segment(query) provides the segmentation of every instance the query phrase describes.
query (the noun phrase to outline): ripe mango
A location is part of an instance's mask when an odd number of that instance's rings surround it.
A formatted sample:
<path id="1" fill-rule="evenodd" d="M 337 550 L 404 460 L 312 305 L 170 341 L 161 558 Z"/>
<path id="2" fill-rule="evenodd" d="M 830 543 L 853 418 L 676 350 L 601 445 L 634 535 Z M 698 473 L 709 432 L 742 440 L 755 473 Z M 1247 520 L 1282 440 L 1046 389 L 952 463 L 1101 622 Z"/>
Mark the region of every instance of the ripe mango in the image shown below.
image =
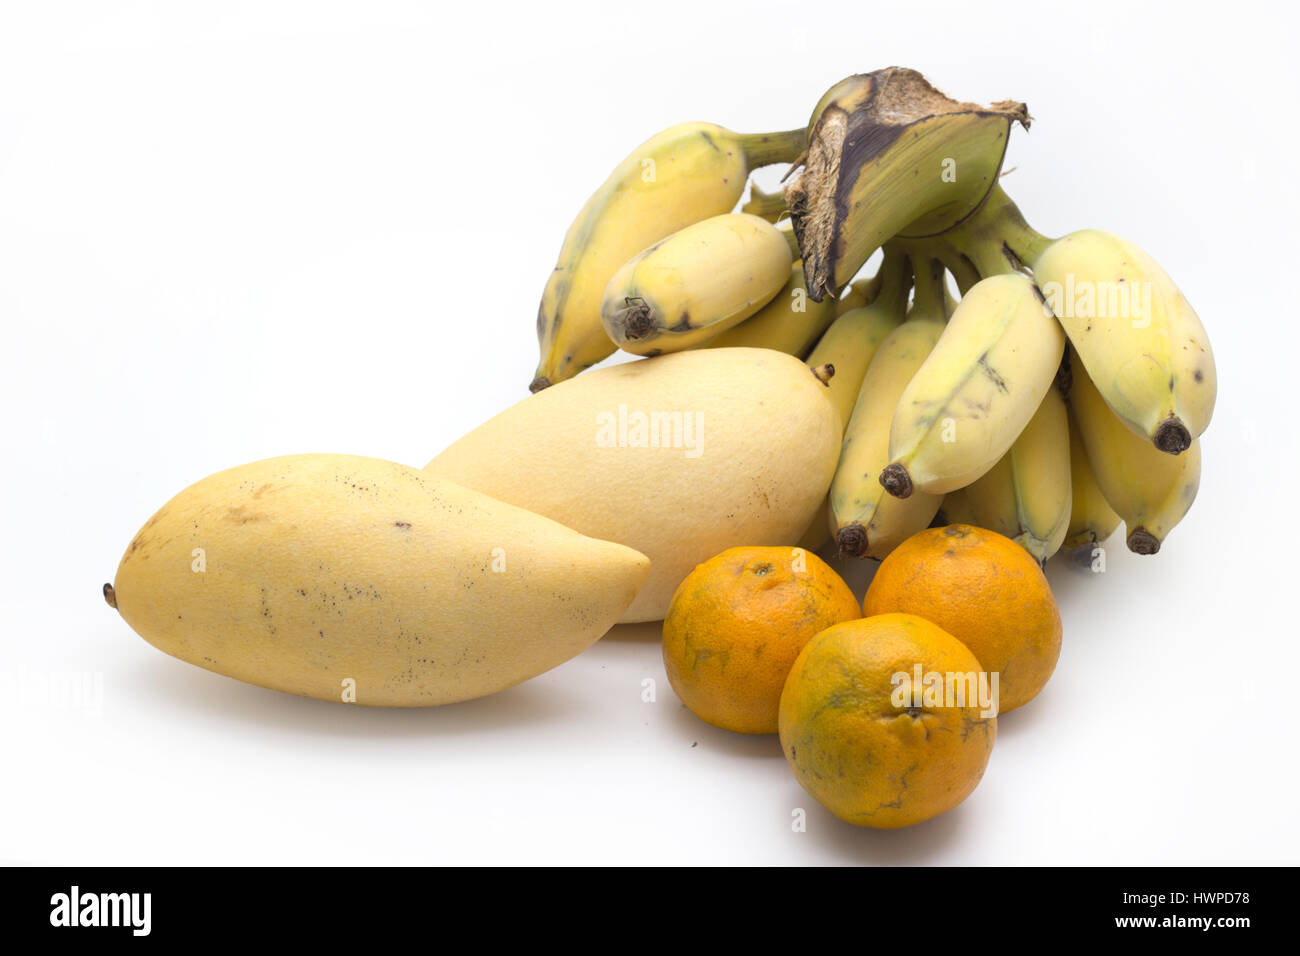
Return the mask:
<path id="1" fill-rule="evenodd" d="M 662 619 L 676 587 L 697 564 L 733 546 L 794 545 L 814 518 L 827 492 L 839 455 L 842 425 L 825 387 L 798 358 L 768 349 L 721 348 L 673 353 L 588 372 L 522 400 L 451 445 L 426 466 L 426 471 L 551 518 L 588 535 L 624 544 L 650 557 L 650 577 L 620 620 L 630 622 Z"/>
<path id="2" fill-rule="evenodd" d="M 182 491 L 148 521 L 131 543 L 105 595 L 137 633 L 163 651 L 201 667 L 264 687 L 327 700 L 396 707 L 447 704 L 499 691 L 548 670 L 586 649 L 612 626 L 631 601 L 648 574 L 649 560 L 627 547 L 582 536 L 558 523 L 406 466 L 370 458 L 316 454 L 272 458 L 215 474 Z"/>

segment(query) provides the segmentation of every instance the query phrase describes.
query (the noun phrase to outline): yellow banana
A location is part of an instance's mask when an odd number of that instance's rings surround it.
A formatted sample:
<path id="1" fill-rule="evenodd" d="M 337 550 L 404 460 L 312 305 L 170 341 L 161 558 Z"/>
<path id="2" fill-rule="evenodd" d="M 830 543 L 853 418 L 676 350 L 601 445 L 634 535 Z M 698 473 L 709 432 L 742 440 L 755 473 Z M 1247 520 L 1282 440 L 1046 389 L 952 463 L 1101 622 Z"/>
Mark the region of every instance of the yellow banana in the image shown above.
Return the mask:
<path id="1" fill-rule="evenodd" d="M 813 302 L 808 298 L 801 264 L 795 263 L 791 267 L 787 281 L 780 291 L 754 315 L 710 340 L 706 347 L 719 348 L 742 347 L 767 348 L 801 357 L 807 354 L 835 317 L 832 300 Z"/>
<path id="2" fill-rule="evenodd" d="M 1071 503 L 1070 521 L 1062 547 L 1078 559 L 1090 562 L 1095 548 L 1105 542 L 1120 524 L 1121 519 L 1106 500 L 1098 484 L 1080 435 L 1077 423 L 1071 413 L 1070 431 Z"/>
<path id="3" fill-rule="evenodd" d="M 742 194 L 749 171 L 767 164 L 792 161 L 804 147 L 806 136 L 804 129 L 766 135 L 740 135 L 710 123 L 686 123 L 668 129 L 651 138 L 626 157 L 584 206 L 567 232 L 557 263 L 544 289 L 537 320 L 541 358 L 531 388 L 533 392 L 573 376 L 613 353 L 615 348 L 602 327 L 599 308 L 605 288 L 616 271 L 644 249 L 693 223 L 732 211 Z"/>
<path id="4" fill-rule="evenodd" d="M 757 216 L 741 213 L 714 217 L 681 230 L 633 257 L 610 279 L 600 308 L 605 333 L 623 350 L 640 355 L 654 355 L 697 347 L 754 314 L 776 296 L 791 273 L 792 257 L 787 239 L 778 228 Z"/>
<path id="5" fill-rule="evenodd" d="M 878 479 L 882 468 L 889 463 L 890 428 L 893 411 L 905 389 L 941 337 L 944 327 L 940 293 L 919 278 L 917 284 L 917 300 L 907 319 L 890 333 L 876 350 L 868 366 L 847 427 L 839 461 L 830 489 L 831 520 L 840 552 L 853 556 L 883 558 L 907 537 L 926 528 L 939 509 L 943 497 L 919 492 L 904 500 L 887 494 Z"/>
<path id="6" fill-rule="evenodd" d="M 1208 427 L 1215 401 L 1217 381 L 1214 360 L 1204 328 L 1197 315 L 1165 271 L 1139 247 L 1112 234 L 1097 230 L 1080 230 L 1051 243 L 1033 262 L 1034 278 L 1065 329 L 1087 372 L 1115 414 L 1131 429 L 1165 452 L 1179 454 Z"/>
<path id="7" fill-rule="evenodd" d="M 1105 498 L 1126 523 L 1128 549 L 1141 554 L 1154 554 L 1159 550 L 1168 533 L 1185 515 L 1195 498 L 1200 479 L 1200 441 L 1194 439 L 1185 452 L 1176 456 L 1164 452 L 1133 431 L 1111 409 L 1072 350 L 1070 402 L 1089 461 Z"/>
<path id="8" fill-rule="evenodd" d="M 887 260 L 877 278 L 883 286 L 887 278 L 888 286 L 881 297 L 871 306 L 852 310 L 841 315 L 832 322 L 806 360 L 815 369 L 828 366 L 835 370 L 827 384 L 829 397 L 839 412 L 846 431 L 868 366 L 878 347 L 903 319 L 911 280 L 910 268 L 905 257 L 896 255 Z M 817 550 L 828 541 L 831 533 L 828 501 L 813 522 L 799 544 L 809 550 Z M 810 304 L 815 308 L 826 306 L 825 302 Z"/>
<path id="9" fill-rule="evenodd" d="M 1029 125 L 1028 111 L 1023 103 L 1003 102 L 986 108 L 950 100 L 914 71 L 894 67 L 845 79 L 826 93 L 816 107 L 808 131 L 808 150 L 796 163 L 803 169 L 784 191 L 803 257 L 811 298 L 833 295 L 850 281 L 875 250 L 894 235 L 928 236 L 952 227 L 976 209 L 996 182 L 1013 122 Z"/>
<path id="10" fill-rule="evenodd" d="M 829 363 L 836 370 L 828 385 L 828 395 L 839 410 L 846 429 L 868 367 L 879 345 L 903 321 L 911 277 L 907 258 L 896 253 L 882 264 L 881 275 L 882 293 L 872 305 L 845 312 L 832 322 L 808 357 L 808 364 L 814 367 Z"/>
<path id="11" fill-rule="evenodd" d="M 1018 542 L 1042 565 L 1059 550 L 1066 536 L 1071 512 L 1071 477 L 1069 424 L 1066 404 L 1059 390 L 1054 387 L 1048 390 L 1035 414 L 1009 450 L 988 472 L 964 489 L 976 525 L 995 531 Z"/>
<path id="12" fill-rule="evenodd" d="M 894 414 L 890 433 L 889 464 L 880 475 L 881 484 L 893 495 L 905 498 L 915 490 L 938 496 L 972 483 L 997 463 L 1031 419 L 1057 375 L 1064 347 L 1064 334 L 1028 278 L 1018 273 L 983 278 L 961 299 L 936 346 L 903 392 Z"/>

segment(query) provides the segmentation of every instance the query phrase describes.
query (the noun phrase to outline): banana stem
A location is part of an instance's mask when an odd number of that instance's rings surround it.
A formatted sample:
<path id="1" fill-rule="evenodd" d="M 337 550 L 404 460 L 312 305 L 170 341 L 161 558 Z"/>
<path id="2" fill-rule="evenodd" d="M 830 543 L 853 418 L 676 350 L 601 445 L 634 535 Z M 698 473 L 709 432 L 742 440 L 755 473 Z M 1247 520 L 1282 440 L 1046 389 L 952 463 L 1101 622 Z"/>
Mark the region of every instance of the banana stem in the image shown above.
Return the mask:
<path id="1" fill-rule="evenodd" d="M 1032 271 L 1033 266 L 1041 255 L 1054 240 L 1041 234 L 1031 227 L 1017 206 L 999 187 L 995 187 L 994 196 L 1000 200 L 996 227 L 1004 243 L 1019 260 Z"/>
<path id="2" fill-rule="evenodd" d="M 880 306 L 893 311 L 901 311 L 906 303 L 907 296 L 911 288 L 912 270 L 907 253 L 891 242 L 884 247 L 884 256 L 879 270 L 875 278 L 879 281 L 879 291 L 871 304 Z"/>
<path id="3" fill-rule="evenodd" d="M 1009 250 L 1004 243 L 995 238 L 983 237 L 972 237 L 972 241 L 962 242 L 958 246 L 962 254 L 974 267 L 981 278 L 1016 272 L 1015 262 L 1006 254 Z"/>
<path id="4" fill-rule="evenodd" d="M 792 163 L 804 151 L 807 141 L 807 132 L 806 127 L 782 132 L 763 134 L 741 134 L 739 138 L 749 169 L 780 163 Z"/>
<path id="5" fill-rule="evenodd" d="M 750 198 L 742 207 L 742 212 L 753 214 L 772 222 L 778 221 L 788 210 L 783 194 L 779 189 L 771 193 L 764 192 L 757 184 L 750 182 Z"/>
<path id="6" fill-rule="evenodd" d="M 1053 240 L 1040 234 L 1029 225 L 1016 205 L 999 185 L 995 185 L 980 208 L 968 219 L 941 237 L 941 247 L 951 252 L 950 258 L 964 259 L 974 266 L 980 278 L 1019 271 L 1022 267 L 1030 269 Z M 970 278 L 953 269 L 960 283 Z M 948 261 L 950 268 L 959 263 Z"/>
<path id="7" fill-rule="evenodd" d="M 961 251 L 945 245 L 938 252 L 940 259 L 955 279 L 960 294 L 964 296 L 974 284 L 978 282 L 981 277 L 978 270 L 972 261 Z"/>
<path id="8" fill-rule="evenodd" d="M 938 260 L 925 256 L 920 256 L 913 262 L 913 271 L 915 282 L 915 291 L 913 303 L 913 312 L 929 316 L 943 316 L 945 312 L 945 301 L 943 283 L 945 272 L 943 265 Z"/>

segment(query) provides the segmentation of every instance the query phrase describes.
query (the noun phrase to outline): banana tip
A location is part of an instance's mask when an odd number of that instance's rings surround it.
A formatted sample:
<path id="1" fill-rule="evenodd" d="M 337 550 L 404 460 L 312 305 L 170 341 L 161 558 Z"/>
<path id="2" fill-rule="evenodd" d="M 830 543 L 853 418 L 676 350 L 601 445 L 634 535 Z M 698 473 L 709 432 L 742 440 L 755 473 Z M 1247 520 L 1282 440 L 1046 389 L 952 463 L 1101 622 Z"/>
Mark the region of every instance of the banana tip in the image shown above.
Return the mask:
<path id="1" fill-rule="evenodd" d="M 1177 417 L 1172 415 L 1158 426 L 1153 436 L 1153 442 L 1158 449 L 1167 453 L 1177 455 L 1189 448 L 1192 440 L 1189 430 Z"/>
<path id="2" fill-rule="evenodd" d="M 837 530 L 835 537 L 839 553 L 850 557 L 863 557 L 867 551 L 868 543 L 866 528 L 858 523 L 853 523 Z"/>
<path id="3" fill-rule="evenodd" d="M 824 385 L 829 386 L 830 380 L 835 376 L 835 366 L 831 363 L 826 363 L 812 368 L 813 375 Z"/>
<path id="4" fill-rule="evenodd" d="M 622 327 L 623 337 L 627 340 L 635 341 L 646 337 L 653 333 L 656 327 L 653 311 L 646 301 L 638 297 L 630 297 L 625 300 L 625 307 L 616 313 L 616 319 Z"/>
<path id="5" fill-rule="evenodd" d="M 1154 535 L 1144 528 L 1138 526 L 1128 535 L 1127 542 L 1128 548 L 1135 553 L 1143 555 L 1152 555 L 1158 553 L 1161 543 Z"/>
<path id="6" fill-rule="evenodd" d="M 104 583 L 102 591 L 106 603 L 113 609 L 117 609 L 117 601 L 114 586 L 110 583 Z"/>
<path id="7" fill-rule="evenodd" d="M 912 482 L 905 466 L 897 462 L 889 465 L 882 471 L 879 477 L 879 482 L 890 495 L 900 498 L 907 498 L 912 494 L 913 488 Z"/>

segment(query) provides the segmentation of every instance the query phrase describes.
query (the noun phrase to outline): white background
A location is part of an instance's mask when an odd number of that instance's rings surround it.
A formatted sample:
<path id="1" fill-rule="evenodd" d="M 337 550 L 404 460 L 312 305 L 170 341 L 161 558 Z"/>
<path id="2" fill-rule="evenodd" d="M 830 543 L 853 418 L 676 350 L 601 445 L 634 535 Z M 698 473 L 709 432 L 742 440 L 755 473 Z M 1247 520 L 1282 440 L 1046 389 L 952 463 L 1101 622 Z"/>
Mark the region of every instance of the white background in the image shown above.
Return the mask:
<path id="1" fill-rule="evenodd" d="M 1296 388 L 1297 64 L 1293 15 L 1235 2 L 1210 19 L 1137 3 L 1017 4 L 658 3 L 612 4 L 34 4 L 0 6 L 0 388 L 4 408 L 0 759 L 0 860 L 61 864 L 162 863 L 1297 863 Z M 534 370 L 536 302 L 571 217 L 619 159 L 650 134 L 677 121 L 705 118 L 744 132 L 800 126 L 825 88 L 844 75 L 894 64 L 914 66 L 962 100 L 1024 99 L 1037 121 L 1012 137 L 1006 184 L 1037 228 L 1051 235 L 1093 225 L 1136 239 L 1173 273 L 1207 325 L 1218 359 L 1220 395 L 1197 506 L 1156 558 L 1133 557 L 1114 537 L 1104 576 L 1050 568 L 1066 627 L 1057 675 L 1036 702 L 1004 718 L 985 781 L 959 809 L 907 832 L 860 831 L 834 820 L 794 783 L 774 738 L 742 738 L 704 726 L 679 704 L 663 676 L 655 625 L 620 628 L 581 657 L 515 690 L 463 705 L 423 711 L 380 711 L 298 699 L 234 682 L 164 656 L 132 633 L 99 596 L 135 530 L 177 490 L 218 469 L 276 454 L 336 450 L 418 464 L 523 394 Z M 80 710 L 40 690 L 53 676 L 101 674 L 102 707 Z M 658 702 L 641 701 L 642 679 L 658 680 Z M 807 833 L 791 832 L 795 807 L 808 809 Z"/>

